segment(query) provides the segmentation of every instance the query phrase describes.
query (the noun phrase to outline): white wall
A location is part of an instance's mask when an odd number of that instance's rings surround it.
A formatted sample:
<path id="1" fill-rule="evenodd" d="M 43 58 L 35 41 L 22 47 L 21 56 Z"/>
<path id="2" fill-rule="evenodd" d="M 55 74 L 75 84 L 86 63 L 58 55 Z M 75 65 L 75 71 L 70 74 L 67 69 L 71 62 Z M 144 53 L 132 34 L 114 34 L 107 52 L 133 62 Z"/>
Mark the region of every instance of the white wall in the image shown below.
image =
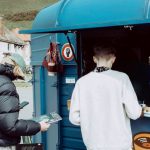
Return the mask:
<path id="1" fill-rule="evenodd" d="M 0 62 L 3 57 L 3 53 L 9 52 L 13 53 L 17 53 L 21 55 L 24 59 L 27 65 L 30 65 L 30 61 L 31 53 L 30 43 L 28 41 L 27 44 L 23 47 L 21 47 L 17 45 L 16 47 L 15 44 L 11 44 L 4 42 L 0 41 Z"/>
<path id="2" fill-rule="evenodd" d="M 30 65 L 31 59 L 31 49 L 30 42 L 26 42 L 26 45 L 20 50 L 18 52 L 24 59 L 26 63 L 26 65 Z"/>
<path id="3" fill-rule="evenodd" d="M 3 52 L 7 52 L 8 50 L 8 43 L 2 42 L 0 40 L 0 51 Z"/>
<path id="4" fill-rule="evenodd" d="M 3 56 L 3 52 L 7 52 L 8 50 L 8 44 L 4 42 L 1 42 L 0 40 L 0 62 L 2 60 Z"/>

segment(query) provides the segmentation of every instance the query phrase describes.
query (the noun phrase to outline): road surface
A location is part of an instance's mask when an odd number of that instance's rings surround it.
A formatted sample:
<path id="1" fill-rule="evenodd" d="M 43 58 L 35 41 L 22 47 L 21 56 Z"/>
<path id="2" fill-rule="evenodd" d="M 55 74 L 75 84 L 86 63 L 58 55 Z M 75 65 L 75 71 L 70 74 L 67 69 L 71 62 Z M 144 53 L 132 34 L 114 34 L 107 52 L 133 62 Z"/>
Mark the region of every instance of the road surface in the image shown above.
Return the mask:
<path id="1" fill-rule="evenodd" d="M 33 89 L 31 84 L 17 83 L 17 91 L 19 95 L 20 99 L 20 102 L 24 101 L 28 101 L 30 103 L 22 109 L 21 109 L 19 117 L 21 119 L 30 119 L 32 118 L 33 110 Z"/>

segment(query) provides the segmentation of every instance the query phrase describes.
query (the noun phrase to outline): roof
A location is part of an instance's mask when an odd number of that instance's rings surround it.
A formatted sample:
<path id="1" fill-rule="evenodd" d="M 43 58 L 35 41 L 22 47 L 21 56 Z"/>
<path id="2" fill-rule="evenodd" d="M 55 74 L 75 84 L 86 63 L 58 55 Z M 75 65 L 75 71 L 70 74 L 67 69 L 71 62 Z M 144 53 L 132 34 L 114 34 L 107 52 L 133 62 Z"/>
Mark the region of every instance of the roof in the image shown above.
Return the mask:
<path id="1" fill-rule="evenodd" d="M 89 29 L 94 28 L 104 27 L 117 26 L 126 25 L 137 24 L 150 23 L 150 1 L 148 0 L 110 0 L 93 0 L 95 1 L 87 0 L 61 0 L 55 4 L 41 10 L 35 19 L 33 25 L 32 30 L 29 30 L 21 31 L 21 33 L 27 33 L 31 34 L 36 33 L 50 33 L 61 32 L 72 31 Z"/>
<path id="2" fill-rule="evenodd" d="M 30 42 L 31 40 L 31 35 L 27 34 L 19 34 L 20 29 L 18 28 L 13 29 L 12 31 L 16 36 L 17 37 L 23 41 L 26 42 Z"/>
<path id="3" fill-rule="evenodd" d="M 17 37 L 16 35 L 3 25 L 1 29 L 2 30 L 4 31 L 0 32 L 3 34 L 0 34 L 0 41 L 14 44 L 21 45 L 25 45 L 24 41 Z"/>

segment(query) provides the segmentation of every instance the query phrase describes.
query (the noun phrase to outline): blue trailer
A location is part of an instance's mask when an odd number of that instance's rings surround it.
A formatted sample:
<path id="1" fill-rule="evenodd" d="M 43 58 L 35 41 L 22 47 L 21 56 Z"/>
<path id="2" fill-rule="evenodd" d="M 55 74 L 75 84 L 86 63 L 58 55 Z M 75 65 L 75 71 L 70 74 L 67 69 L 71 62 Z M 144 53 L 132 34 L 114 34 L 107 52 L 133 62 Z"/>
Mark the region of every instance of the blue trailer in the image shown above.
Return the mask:
<path id="1" fill-rule="evenodd" d="M 97 42 L 102 42 L 103 40 L 114 43 L 118 51 L 118 57 L 114 69 L 126 72 L 130 76 L 139 100 L 140 102 L 144 102 L 150 106 L 150 71 L 149 67 L 150 63 L 150 46 L 149 42 L 150 38 L 150 0 L 93 0 L 95 1 L 87 0 L 60 0 L 60 1 L 41 10 L 36 17 L 31 30 L 24 30 L 20 32 L 23 34 L 32 34 L 31 44 L 32 52 L 32 64 L 34 72 L 33 75 L 34 97 L 34 108 L 36 116 L 54 111 L 59 112 L 63 119 L 59 124 L 52 125 L 47 133 L 39 134 L 34 138 L 35 142 L 43 142 L 46 150 L 85 150 L 81 135 L 80 128 L 72 125 L 69 121 L 68 118 L 69 111 L 67 107 L 67 102 L 71 97 L 72 91 L 77 80 L 79 78 L 94 69 L 94 65 L 92 61 L 92 46 Z M 58 47 L 64 69 L 62 73 L 58 73 L 54 76 L 49 76 L 46 68 L 42 64 L 44 58 L 50 43 L 55 43 Z M 136 121 L 132 121 L 132 127 L 133 135 L 143 132 L 150 132 L 150 119 L 145 117 Z M 68 49 L 70 51 L 69 56 L 67 53 Z"/>

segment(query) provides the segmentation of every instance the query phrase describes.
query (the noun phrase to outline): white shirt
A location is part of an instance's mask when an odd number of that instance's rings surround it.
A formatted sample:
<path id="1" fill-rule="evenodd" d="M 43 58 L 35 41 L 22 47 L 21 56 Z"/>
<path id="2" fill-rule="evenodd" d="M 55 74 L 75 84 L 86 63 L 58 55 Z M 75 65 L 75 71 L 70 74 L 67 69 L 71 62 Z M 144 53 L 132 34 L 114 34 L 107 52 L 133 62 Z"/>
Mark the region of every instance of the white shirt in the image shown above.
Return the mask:
<path id="1" fill-rule="evenodd" d="M 69 118 L 72 124 L 81 126 L 81 129 L 83 140 L 87 148 L 91 150 L 129 150 L 132 146 L 132 136 L 130 124 L 130 118 L 135 120 L 140 117 L 142 110 L 141 106 L 138 104 L 137 97 L 134 90 L 129 78 L 126 74 L 118 71 L 109 70 L 99 73 L 95 72 L 91 72 L 78 80 L 76 84 L 72 94 L 70 111 Z"/>

